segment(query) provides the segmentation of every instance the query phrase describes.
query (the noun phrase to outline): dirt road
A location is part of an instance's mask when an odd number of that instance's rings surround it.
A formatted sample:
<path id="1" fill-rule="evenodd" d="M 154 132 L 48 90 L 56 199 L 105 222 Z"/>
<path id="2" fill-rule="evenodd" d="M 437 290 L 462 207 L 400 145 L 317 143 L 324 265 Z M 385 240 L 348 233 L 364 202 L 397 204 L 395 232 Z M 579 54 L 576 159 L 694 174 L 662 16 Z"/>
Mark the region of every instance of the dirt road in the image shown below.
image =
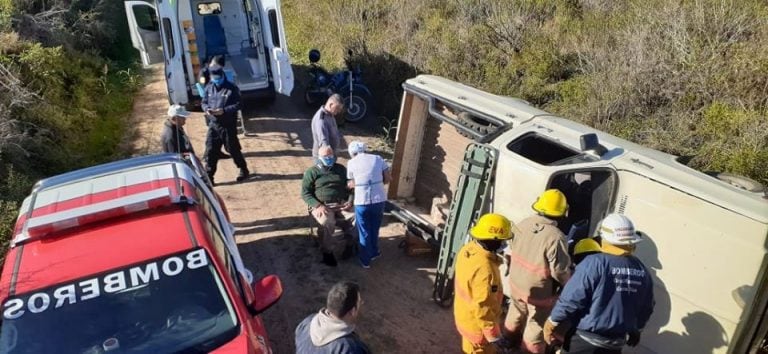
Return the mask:
<path id="1" fill-rule="evenodd" d="M 257 134 L 252 137 L 240 136 L 244 154 L 254 178 L 239 184 L 234 183 L 237 170 L 231 160 L 220 160 L 216 189 L 224 199 L 235 227 L 239 248 L 247 266 L 257 278 L 267 274 L 278 274 L 283 281 L 284 297 L 263 315 L 275 353 L 294 353 L 294 328 L 301 320 L 324 305 L 326 292 L 338 280 L 354 280 L 362 286 L 364 303 L 357 331 L 375 353 L 441 353 L 458 351 L 460 340 L 454 328 L 452 310 L 439 308 L 430 298 L 437 256 L 408 257 L 398 247 L 405 229 L 391 217 L 386 217 L 380 242 L 383 255 L 368 269 L 363 269 L 353 260 L 341 262 L 337 268 L 331 268 L 320 263 L 319 251 L 309 237 L 309 218 L 305 205 L 299 196 L 302 172 L 311 165 L 311 141 L 310 119 L 315 110 L 306 108 L 297 94 L 299 87 L 292 98 L 279 96 L 272 106 L 264 107 L 245 106 L 244 114 L 247 130 Z M 160 151 L 158 139 L 167 108 L 165 88 L 161 72 L 155 69 L 136 100 L 132 121 L 137 130 L 134 149 L 140 154 Z M 186 129 L 199 156 L 204 152 L 205 125 L 202 114 L 194 113 L 188 120 Z M 376 146 L 376 139 L 347 127 L 343 129 L 347 141 L 362 139 Z"/>

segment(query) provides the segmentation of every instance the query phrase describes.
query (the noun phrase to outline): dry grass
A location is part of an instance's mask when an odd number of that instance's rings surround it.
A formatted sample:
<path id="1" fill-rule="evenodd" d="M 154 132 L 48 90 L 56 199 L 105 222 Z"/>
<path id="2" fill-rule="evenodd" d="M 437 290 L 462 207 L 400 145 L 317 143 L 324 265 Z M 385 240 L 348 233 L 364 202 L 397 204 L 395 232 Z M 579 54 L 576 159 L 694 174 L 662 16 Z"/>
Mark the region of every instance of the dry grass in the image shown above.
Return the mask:
<path id="1" fill-rule="evenodd" d="M 768 4 L 761 0 L 687 0 L 683 1 L 647 0 L 614 1 L 600 0 L 515 1 L 469 0 L 389 0 L 373 2 L 358 0 L 308 2 L 296 0 L 287 0 L 285 12 L 293 57 L 302 60 L 311 46 L 324 51 L 324 62 L 339 65 L 348 45 L 358 49 L 360 61 L 368 65 L 368 82 L 376 81 L 375 93 L 386 116 L 396 117 L 402 81 L 420 72 L 440 75 L 499 94 L 521 97 L 545 109 L 648 146 L 677 154 L 692 156 L 691 165 L 702 170 L 720 170 L 744 174 L 768 184 L 768 136 L 766 111 L 768 102 Z M 710 125 L 726 120 L 736 134 L 712 133 L 720 127 Z"/>

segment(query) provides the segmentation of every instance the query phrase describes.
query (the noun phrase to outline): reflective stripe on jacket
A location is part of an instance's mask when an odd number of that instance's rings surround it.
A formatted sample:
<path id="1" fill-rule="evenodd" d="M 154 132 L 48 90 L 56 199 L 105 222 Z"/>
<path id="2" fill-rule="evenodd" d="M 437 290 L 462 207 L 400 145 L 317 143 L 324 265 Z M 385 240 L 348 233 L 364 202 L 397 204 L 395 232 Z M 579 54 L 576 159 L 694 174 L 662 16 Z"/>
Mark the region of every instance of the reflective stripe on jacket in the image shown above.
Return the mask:
<path id="1" fill-rule="evenodd" d="M 502 297 L 501 279 L 499 268 L 501 263 L 497 255 L 484 249 L 477 242 L 473 241 L 461 247 L 456 256 L 454 312 L 456 327 L 462 337 L 475 344 L 493 341 L 501 337 L 500 324 Z"/>
<path id="2" fill-rule="evenodd" d="M 525 219 L 517 225 L 522 233 L 509 241 L 506 253 L 510 261 L 507 281 L 513 297 L 538 307 L 552 307 L 557 299 L 555 291 L 555 281 L 563 285 L 567 282 L 570 276 L 570 258 L 564 234 L 557 228 L 555 221 L 539 215 L 535 215 Z"/>

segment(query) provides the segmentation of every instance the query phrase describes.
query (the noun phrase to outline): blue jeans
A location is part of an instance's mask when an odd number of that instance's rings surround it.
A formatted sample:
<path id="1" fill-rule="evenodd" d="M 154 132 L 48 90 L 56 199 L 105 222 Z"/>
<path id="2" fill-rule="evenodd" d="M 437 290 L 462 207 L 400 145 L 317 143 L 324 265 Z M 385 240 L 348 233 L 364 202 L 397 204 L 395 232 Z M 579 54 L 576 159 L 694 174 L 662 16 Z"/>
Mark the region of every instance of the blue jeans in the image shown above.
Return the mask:
<path id="1" fill-rule="evenodd" d="M 370 265 L 371 258 L 380 254 L 378 244 L 379 230 L 382 222 L 384 210 L 384 202 L 366 205 L 355 205 L 355 215 L 359 238 L 360 249 L 358 255 L 361 263 L 365 265 Z"/>

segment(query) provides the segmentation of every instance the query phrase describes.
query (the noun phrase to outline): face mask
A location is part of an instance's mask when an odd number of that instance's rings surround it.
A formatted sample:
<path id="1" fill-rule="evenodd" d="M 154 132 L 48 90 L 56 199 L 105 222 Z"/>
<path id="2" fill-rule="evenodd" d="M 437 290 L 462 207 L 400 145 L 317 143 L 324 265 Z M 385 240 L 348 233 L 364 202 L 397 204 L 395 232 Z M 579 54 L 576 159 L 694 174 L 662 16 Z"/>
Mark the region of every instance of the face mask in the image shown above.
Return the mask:
<path id="1" fill-rule="evenodd" d="M 322 157 L 319 159 L 322 165 L 326 167 L 332 167 L 336 160 L 336 157 L 334 156 L 329 156 L 327 157 Z"/>
<path id="2" fill-rule="evenodd" d="M 224 78 L 223 77 L 213 78 L 212 76 L 211 80 L 215 85 L 219 86 L 224 82 Z"/>

